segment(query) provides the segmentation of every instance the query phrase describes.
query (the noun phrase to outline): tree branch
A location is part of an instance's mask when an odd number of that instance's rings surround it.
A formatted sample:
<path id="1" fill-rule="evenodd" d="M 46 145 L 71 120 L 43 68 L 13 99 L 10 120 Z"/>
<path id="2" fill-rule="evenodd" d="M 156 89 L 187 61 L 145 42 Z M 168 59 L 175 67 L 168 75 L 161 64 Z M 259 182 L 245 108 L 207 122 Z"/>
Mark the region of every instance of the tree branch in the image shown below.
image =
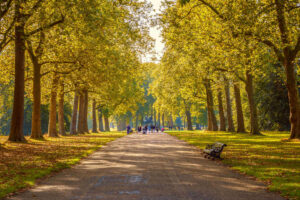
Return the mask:
<path id="1" fill-rule="evenodd" d="M 64 22 L 64 17 L 62 14 L 62 18 L 59 20 L 54 22 L 42 27 L 37 28 L 37 29 L 26 34 L 27 37 L 39 32 L 49 29 L 54 26 L 63 22 Z"/>
<path id="2" fill-rule="evenodd" d="M 224 20 L 225 20 L 225 17 L 222 15 L 220 13 L 216 8 L 206 1 L 204 0 L 197 0 L 199 1 L 203 4 L 210 8 L 217 16 Z"/>

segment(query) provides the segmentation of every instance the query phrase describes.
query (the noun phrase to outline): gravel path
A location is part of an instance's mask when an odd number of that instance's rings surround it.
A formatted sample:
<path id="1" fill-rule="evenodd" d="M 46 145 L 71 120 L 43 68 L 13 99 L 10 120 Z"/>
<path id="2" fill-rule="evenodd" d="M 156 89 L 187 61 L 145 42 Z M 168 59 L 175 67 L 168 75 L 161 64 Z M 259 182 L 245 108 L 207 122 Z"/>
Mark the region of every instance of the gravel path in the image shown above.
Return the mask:
<path id="1" fill-rule="evenodd" d="M 115 140 L 93 154 L 71 169 L 68 169 L 42 182 L 34 188 L 10 198 L 12 200 L 112 200 L 225 200 L 284 200 L 277 194 L 266 191 L 264 184 L 249 179 L 221 165 L 216 162 L 204 159 L 197 149 L 169 135 L 160 133 L 146 135 L 134 134 Z"/>

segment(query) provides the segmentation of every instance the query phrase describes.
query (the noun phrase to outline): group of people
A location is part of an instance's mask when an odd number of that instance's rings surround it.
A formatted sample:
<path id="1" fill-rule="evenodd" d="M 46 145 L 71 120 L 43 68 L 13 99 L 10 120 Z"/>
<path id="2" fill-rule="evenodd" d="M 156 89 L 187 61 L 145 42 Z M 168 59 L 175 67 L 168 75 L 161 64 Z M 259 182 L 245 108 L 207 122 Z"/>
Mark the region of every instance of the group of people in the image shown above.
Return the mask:
<path id="1" fill-rule="evenodd" d="M 152 125 L 151 126 L 145 125 L 144 127 L 140 126 L 138 127 L 137 132 L 138 133 L 144 132 L 143 133 L 143 134 L 152 133 L 150 132 L 154 133 L 156 130 L 157 134 L 160 130 L 159 127 Z M 129 134 L 133 132 L 132 128 L 131 128 L 129 124 L 127 127 L 127 134 Z M 161 130 L 163 133 L 164 129 L 164 128 L 162 128 Z"/>
<path id="2" fill-rule="evenodd" d="M 151 133 L 150 132 L 154 133 L 156 130 L 157 134 L 159 131 L 159 127 L 152 125 L 151 126 L 145 125 L 144 127 L 140 126 L 139 126 L 137 131 L 138 133 L 143 132 L 143 134 L 147 134 L 147 132 Z"/>

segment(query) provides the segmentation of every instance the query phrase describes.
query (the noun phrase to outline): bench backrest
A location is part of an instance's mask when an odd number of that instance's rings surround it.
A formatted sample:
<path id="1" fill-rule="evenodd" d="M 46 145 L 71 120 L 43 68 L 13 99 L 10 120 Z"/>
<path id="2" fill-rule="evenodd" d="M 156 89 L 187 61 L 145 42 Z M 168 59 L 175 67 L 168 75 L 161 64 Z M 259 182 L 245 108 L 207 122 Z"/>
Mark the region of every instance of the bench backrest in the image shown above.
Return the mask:
<path id="1" fill-rule="evenodd" d="M 221 143 L 217 142 L 213 144 L 212 149 L 214 149 L 215 152 L 221 152 L 225 146 L 226 146 L 228 145 Z"/>

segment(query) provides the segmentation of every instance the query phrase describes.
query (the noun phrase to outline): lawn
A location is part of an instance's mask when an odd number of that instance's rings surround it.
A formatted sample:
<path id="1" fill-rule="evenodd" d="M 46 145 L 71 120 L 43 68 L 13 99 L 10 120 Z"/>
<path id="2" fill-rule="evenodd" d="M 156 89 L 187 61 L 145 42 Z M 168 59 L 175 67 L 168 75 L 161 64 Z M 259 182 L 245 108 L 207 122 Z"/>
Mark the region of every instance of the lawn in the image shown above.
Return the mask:
<path id="1" fill-rule="evenodd" d="M 222 156 L 224 159 L 222 162 L 234 169 L 248 175 L 253 176 L 267 183 L 270 191 L 280 192 L 282 196 L 288 197 L 290 199 L 300 199 L 300 141 L 290 141 L 286 140 L 289 136 L 287 132 L 264 132 L 262 136 L 251 136 L 247 134 L 242 134 L 223 132 L 193 131 L 170 131 L 168 133 L 202 149 L 208 144 L 218 141 L 228 145 L 223 151 Z"/>
<path id="2" fill-rule="evenodd" d="M 101 147 L 103 145 L 109 142 L 125 135 L 124 133 L 116 132 L 107 133 L 89 134 L 73 136 L 65 136 L 57 138 L 50 138 L 46 137 L 45 140 L 34 140 L 27 138 L 28 142 L 26 143 L 10 143 L 6 142 L 7 138 L 6 136 L 0 136 L 0 199 L 8 194 L 30 186 L 34 185 L 37 179 L 44 177 L 52 172 L 56 172 L 62 169 L 67 168 L 79 162 L 81 158 L 85 157 Z"/>

